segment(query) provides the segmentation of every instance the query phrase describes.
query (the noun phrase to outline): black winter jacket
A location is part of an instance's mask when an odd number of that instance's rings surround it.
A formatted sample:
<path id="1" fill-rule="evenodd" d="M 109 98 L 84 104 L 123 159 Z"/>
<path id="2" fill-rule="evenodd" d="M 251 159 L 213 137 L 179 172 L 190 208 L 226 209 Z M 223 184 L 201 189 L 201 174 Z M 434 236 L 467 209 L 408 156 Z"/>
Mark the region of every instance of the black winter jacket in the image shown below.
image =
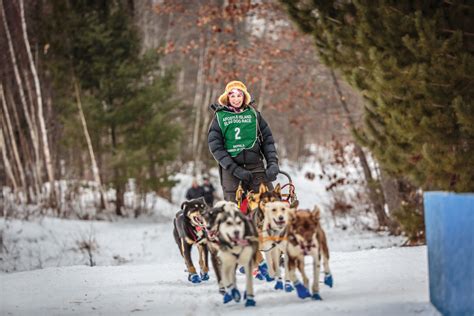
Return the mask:
<path id="1" fill-rule="evenodd" d="M 268 165 L 273 164 L 278 164 L 278 158 L 272 133 L 269 126 L 258 111 L 256 111 L 257 115 L 258 135 L 258 140 L 252 148 L 244 150 L 238 155 L 232 158 L 225 148 L 224 143 L 225 140 L 220 128 L 216 114 L 214 117 L 210 125 L 208 133 L 208 143 L 210 151 L 213 156 L 223 169 L 228 170 L 231 174 L 238 166 L 245 167 L 251 165 L 261 165 L 264 157 Z M 211 105 L 210 108 L 214 113 L 226 109 L 222 106 Z"/>

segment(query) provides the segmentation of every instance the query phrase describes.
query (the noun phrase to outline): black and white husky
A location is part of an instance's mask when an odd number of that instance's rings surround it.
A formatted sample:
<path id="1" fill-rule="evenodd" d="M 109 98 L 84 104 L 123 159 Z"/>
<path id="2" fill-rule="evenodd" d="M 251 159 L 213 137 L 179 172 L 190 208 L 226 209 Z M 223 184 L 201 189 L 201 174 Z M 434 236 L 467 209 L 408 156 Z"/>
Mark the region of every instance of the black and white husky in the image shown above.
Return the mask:
<path id="1" fill-rule="evenodd" d="M 254 224 L 243 215 L 236 204 L 232 202 L 223 201 L 217 203 L 214 208 L 219 210 L 214 223 L 216 229 L 218 241 L 217 240 L 218 249 L 217 254 L 220 261 L 220 270 L 223 284 L 226 290 L 224 296 L 224 303 L 228 303 L 232 300 L 239 302 L 241 298 L 236 282 L 236 269 L 238 265 L 244 266 L 246 273 L 246 294 L 244 298 L 246 301 L 245 306 L 255 306 L 253 286 L 253 277 L 251 272 L 254 264 L 255 255 L 258 249 L 258 236 Z"/>

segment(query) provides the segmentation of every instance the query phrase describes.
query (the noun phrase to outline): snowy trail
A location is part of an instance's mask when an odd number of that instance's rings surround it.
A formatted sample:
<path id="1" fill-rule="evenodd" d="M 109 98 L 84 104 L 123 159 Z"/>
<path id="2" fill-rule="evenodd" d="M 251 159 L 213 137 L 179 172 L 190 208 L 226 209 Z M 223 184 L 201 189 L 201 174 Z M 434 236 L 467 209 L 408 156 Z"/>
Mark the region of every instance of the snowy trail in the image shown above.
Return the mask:
<path id="1" fill-rule="evenodd" d="M 80 266 L 62 267 L 7 274 L 0 274 L 2 315 L 124 315 L 128 314 L 147 315 L 230 315 L 245 313 L 251 315 L 313 315 L 319 312 L 327 315 L 439 315 L 428 302 L 427 258 L 426 247 L 377 249 L 351 252 L 332 252 L 331 267 L 336 285 L 331 289 L 321 284 L 321 295 L 325 301 L 319 302 L 298 299 L 295 293 L 281 293 L 273 290 L 273 284 L 255 280 L 257 307 L 250 309 L 232 302 L 226 305 L 222 305 L 222 297 L 218 294 L 213 273 L 209 282 L 195 285 L 187 281 L 183 263 L 171 235 L 171 225 L 161 224 L 159 236 L 154 243 L 154 264 L 132 264 L 120 266 L 108 266 L 92 267 Z M 238 275 L 239 288 L 243 290 L 244 283 L 243 276 Z M 308 260 L 306 269 L 311 273 Z"/>

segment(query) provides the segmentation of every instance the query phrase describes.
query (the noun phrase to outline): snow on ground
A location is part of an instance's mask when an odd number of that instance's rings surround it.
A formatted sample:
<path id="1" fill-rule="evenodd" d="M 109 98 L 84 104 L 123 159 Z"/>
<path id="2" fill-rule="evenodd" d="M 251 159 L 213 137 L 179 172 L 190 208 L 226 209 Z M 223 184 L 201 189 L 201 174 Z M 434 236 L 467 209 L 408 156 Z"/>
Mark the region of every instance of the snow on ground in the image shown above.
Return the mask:
<path id="1" fill-rule="evenodd" d="M 172 190 L 172 204 L 153 194 L 147 196 L 146 203 L 151 212 L 150 216 L 133 219 L 120 219 L 113 222 L 68 220 L 46 217 L 23 221 L 15 219 L 0 219 L 0 271 L 13 273 L 0 273 L 0 315 L 128 314 L 137 313 L 145 315 L 213 315 L 246 313 L 262 315 L 307 315 L 322 312 L 328 315 L 439 315 L 428 302 L 426 247 L 410 248 L 389 248 L 401 244 L 405 238 L 389 236 L 385 233 L 365 230 L 374 224 L 374 216 L 362 212 L 356 217 L 333 217 L 327 209 L 331 198 L 325 190 L 326 182 L 318 180 L 309 180 L 304 176 L 306 172 L 319 172 L 320 162 L 314 161 L 299 167 L 283 162 L 281 168 L 292 175 L 301 207 L 311 209 L 317 204 L 322 210 L 322 223 L 327 233 L 331 256 L 331 267 L 335 280 L 335 287 L 330 289 L 322 285 L 321 293 L 324 302 L 302 301 L 293 293 L 275 293 L 271 285 L 257 280 L 256 285 L 257 308 L 248 310 L 241 304 L 230 303 L 224 307 L 211 270 L 211 281 L 197 286 L 188 282 L 184 264 L 172 236 L 172 217 L 178 209 L 193 178 L 187 173 L 178 174 L 175 178 L 181 182 Z M 216 169 L 211 169 L 211 180 L 219 192 L 219 182 Z M 354 186 L 345 188 L 349 200 L 358 188 Z M 241 275 L 237 278 L 242 289 L 244 281 Z M 283 177 L 279 177 L 281 184 L 288 181 Z M 134 195 L 125 197 L 133 203 Z M 311 276 L 309 260 L 306 266 Z M 358 177 L 355 168 L 352 177 Z"/>
<path id="2" fill-rule="evenodd" d="M 255 280 L 256 308 L 245 308 L 242 303 L 222 304 L 222 296 L 218 294 L 213 271 L 209 282 L 194 285 L 187 281 L 183 262 L 168 228 L 158 226 L 158 231 L 152 230 L 157 250 L 152 261 L 147 264 L 90 267 L 84 266 L 59 267 L 0 275 L 2 315 L 122 315 L 126 314 L 153 315 L 232 315 L 245 313 L 251 315 L 313 315 L 319 313 L 326 315 L 439 315 L 428 302 L 427 258 L 426 247 L 377 249 L 351 252 L 332 252 L 330 265 L 336 283 L 331 289 L 322 284 L 320 293 L 324 301 L 299 300 L 295 293 L 276 292 L 271 284 Z M 242 291 L 244 286 L 243 275 L 239 275 L 237 283 Z M 307 260 L 306 269 L 311 277 L 311 260 Z M 126 242 L 127 234 L 121 240 Z"/>

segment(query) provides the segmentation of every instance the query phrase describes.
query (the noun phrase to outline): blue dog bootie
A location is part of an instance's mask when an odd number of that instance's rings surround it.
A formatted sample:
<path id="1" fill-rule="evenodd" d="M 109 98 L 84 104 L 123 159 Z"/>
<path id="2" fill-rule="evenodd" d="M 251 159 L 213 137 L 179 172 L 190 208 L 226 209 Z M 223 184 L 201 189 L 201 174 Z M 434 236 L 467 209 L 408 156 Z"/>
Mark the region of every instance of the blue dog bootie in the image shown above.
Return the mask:
<path id="1" fill-rule="evenodd" d="M 259 280 L 263 280 L 265 279 L 263 275 L 258 271 L 255 275 L 255 278 Z"/>
<path id="2" fill-rule="evenodd" d="M 240 302 L 241 296 L 241 295 L 238 289 L 234 287 L 233 289 L 232 287 L 231 294 L 235 302 Z"/>
<path id="3" fill-rule="evenodd" d="M 299 298 L 304 299 L 310 297 L 311 297 L 311 295 L 307 288 L 301 283 L 298 281 L 294 283 L 295 289 L 296 287 L 297 294 Z"/>
<path id="4" fill-rule="evenodd" d="M 276 283 L 274 287 L 275 290 L 283 290 L 283 283 L 281 278 L 279 278 Z"/>
<path id="5" fill-rule="evenodd" d="M 226 304 L 231 301 L 232 301 L 232 297 L 231 293 L 227 292 L 226 292 L 223 297 L 223 303 Z"/>
<path id="6" fill-rule="evenodd" d="M 284 288 L 286 293 L 287 291 L 288 293 L 294 291 L 294 288 L 292 284 L 291 285 L 291 281 L 287 280 L 285 282 Z"/>
<path id="7" fill-rule="evenodd" d="M 201 279 L 199 275 L 195 273 L 191 274 L 189 274 L 188 277 L 188 281 L 192 282 L 192 283 L 196 284 L 201 282 Z"/>
<path id="8" fill-rule="evenodd" d="M 250 295 L 245 295 L 245 307 L 251 307 L 256 306 L 256 303 L 254 299 L 253 294 L 252 296 Z"/>
<path id="9" fill-rule="evenodd" d="M 311 297 L 313 301 L 314 300 L 321 300 L 322 302 L 322 297 L 318 294 L 320 293 L 313 293 Z"/>
<path id="10" fill-rule="evenodd" d="M 331 288 L 333 287 L 333 278 L 331 273 L 325 273 L 324 280 L 324 284 L 325 284 Z"/>
<path id="11" fill-rule="evenodd" d="M 244 266 L 242 266 L 239 268 L 239 272 L 242 274 L 245 274 L 245 270 Z"/>
<path id="12" fill-rule="evenodd" d="M 269 275 L 268 271 L 268 267 L 266 262 L 264 261 L 262 261 L 259 265 L 258 267 L 259 271 L 264 278 L 265 278 L 267 282 L 271 282 L 275 280 L 274 278 Z"/>
<path id="13" fill-rule="evenodd" d="M 235 302 L 239 302 L 241 298 L 241 296 L 239 290 L 232 285 L 230 288 L 229 286 L 227 291 L 224 295 L 223 299 L 224 305 L 232 300 L 234 300 Z"/>
<path id="14" fill-rule="evenodd" d="M 204 272 L 201 272 L 200 275 L 201 280 L 204 281 L 208 281 L 209 279 L 209 274 L 206 272 L 202 273 Z"/>

